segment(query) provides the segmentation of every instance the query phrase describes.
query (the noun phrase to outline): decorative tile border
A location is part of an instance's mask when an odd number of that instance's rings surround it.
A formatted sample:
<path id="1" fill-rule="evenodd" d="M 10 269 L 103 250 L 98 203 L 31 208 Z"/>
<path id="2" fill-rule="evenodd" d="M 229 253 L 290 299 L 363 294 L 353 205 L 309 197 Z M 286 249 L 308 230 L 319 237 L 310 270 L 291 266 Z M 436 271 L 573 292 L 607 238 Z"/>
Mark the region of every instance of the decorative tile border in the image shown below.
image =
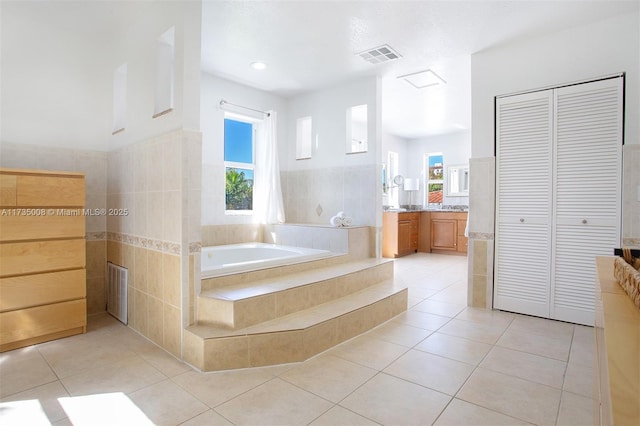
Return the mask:
<path id="1" fill-rule="evenodd" d="M 469 234 L 469 238 L 471 239 L 478 240 L 494 240 L 494 233 L 486 233 L 474 232 L 470 232 Z"/>
<path id="2" fill-rule="evenodd" d="M 103 241 L 107 239 L 107 233 L 105 232 L 87 232 L 84 238 L 88 241 Z"/>
<path id="3" fill-rule="evenodd" d="M 190 242 L 188 247 L 189 255 L 193 254 L 200 253 L 202 248 L 202 243 L 200 242 Z"/>
<path id="4" fill-rule="evenodd" d="M 130 245 L 176 255 L 181 255 L 181 245 L 177 243 L 173 243 L 159 240 L 149 239 L 149 238 L 114 232 L 107 232 L 107 240 L 112 241 L 119 242 Z"/>

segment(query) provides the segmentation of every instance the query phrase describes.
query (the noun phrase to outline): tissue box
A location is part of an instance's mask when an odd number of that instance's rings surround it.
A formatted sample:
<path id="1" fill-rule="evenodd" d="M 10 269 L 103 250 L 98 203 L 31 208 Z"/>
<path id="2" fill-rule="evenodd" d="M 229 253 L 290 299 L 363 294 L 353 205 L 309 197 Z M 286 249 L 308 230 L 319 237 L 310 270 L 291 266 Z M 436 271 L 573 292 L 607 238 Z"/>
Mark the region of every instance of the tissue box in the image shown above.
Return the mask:
<path id="1" fill-rule="evenodd" d="M 614 264 L 614 275 L 620 285 L 625 291 L 639 310 L 640 310 L 640 271 L 637 270 L 621 257 L 616 257 Z"/>

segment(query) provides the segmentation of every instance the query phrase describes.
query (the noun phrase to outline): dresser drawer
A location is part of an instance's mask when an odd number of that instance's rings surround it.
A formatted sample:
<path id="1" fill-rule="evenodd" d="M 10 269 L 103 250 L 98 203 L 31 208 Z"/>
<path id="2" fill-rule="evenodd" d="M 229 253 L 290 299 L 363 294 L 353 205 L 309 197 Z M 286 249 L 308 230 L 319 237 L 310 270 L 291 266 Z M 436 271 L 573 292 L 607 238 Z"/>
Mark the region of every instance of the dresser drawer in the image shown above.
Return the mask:
<path id="1" fill-rule="evenodd" d="M 82 209 L 66 209 L 62 212 L 58 212 L 57 209 L 6 209 L 5 213 L 0 215 L 0 242 L 56 238 L 84 238 L 85 234 L 85 218 L 82 214 Z M 37 215 L 15 214 L 6 213 L 12 211 L 17 213 L 19 211 L 29 212 L 33 213 L 37 211 Z M 80 214 L 76 216 L 71 216 L 64 213 Z M 45 214 L 40 214 L 44 210 Z"/>
<path id="2" fill-rule="evenodd" d="M 0 278 L 0 312 L 15 310 L 76 299 L 86 298 L 86 273 L 84 269 L 76 270 L 20 276 L 5 278 Z"/>
<path id="3" fill-rule="evenodd" d="M 37 241 L 0 244 L 0 277 L 70 269 L 85 268 L 85 240 L 83 239 Z"/>

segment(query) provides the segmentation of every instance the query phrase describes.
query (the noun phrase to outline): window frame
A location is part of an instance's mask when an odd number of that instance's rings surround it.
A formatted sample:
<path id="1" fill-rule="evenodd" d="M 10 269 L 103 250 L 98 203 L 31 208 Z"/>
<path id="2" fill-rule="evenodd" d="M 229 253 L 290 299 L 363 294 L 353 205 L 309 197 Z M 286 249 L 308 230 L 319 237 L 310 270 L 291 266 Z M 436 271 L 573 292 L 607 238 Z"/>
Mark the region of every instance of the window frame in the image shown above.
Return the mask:
<path id="1" fill-rule="evenodd" d="M 445 194 L 444 189 L 444 174 L 445 170 L 444 163 L 444 156 L 442 152 L 432 152 L 430 153 L 425 153 L 423 159 L 424 181 L 424 187 L 423 194 L 424 200 L 423 205 L 427 207 L 432 204 L 444 204 L 444 198 Z M 429 165 L 431 157 L 441 157 L 442 170 L 442 174 L 441 179 L 431 179 L 430 172 L 430 167 Z M 442 185 L 442 202 L 438 203 L 429 203 L 429 188 L 431 184 L 438 184 Z"/>

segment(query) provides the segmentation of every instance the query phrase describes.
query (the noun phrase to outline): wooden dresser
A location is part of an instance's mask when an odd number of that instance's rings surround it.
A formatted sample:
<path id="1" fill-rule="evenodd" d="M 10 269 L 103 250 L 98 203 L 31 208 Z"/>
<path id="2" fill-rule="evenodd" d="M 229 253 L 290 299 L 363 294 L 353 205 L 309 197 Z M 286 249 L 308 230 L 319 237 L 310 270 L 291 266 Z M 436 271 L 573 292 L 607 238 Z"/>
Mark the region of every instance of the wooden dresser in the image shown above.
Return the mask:
<path id="1" fill-rule="evenodd" d="M 80 173 L 9 169 L 0 168 L 0 352 L 72 335 L 86 332 L 85 218 L 83 209 L 85 201 L 85 176 Z"/>

